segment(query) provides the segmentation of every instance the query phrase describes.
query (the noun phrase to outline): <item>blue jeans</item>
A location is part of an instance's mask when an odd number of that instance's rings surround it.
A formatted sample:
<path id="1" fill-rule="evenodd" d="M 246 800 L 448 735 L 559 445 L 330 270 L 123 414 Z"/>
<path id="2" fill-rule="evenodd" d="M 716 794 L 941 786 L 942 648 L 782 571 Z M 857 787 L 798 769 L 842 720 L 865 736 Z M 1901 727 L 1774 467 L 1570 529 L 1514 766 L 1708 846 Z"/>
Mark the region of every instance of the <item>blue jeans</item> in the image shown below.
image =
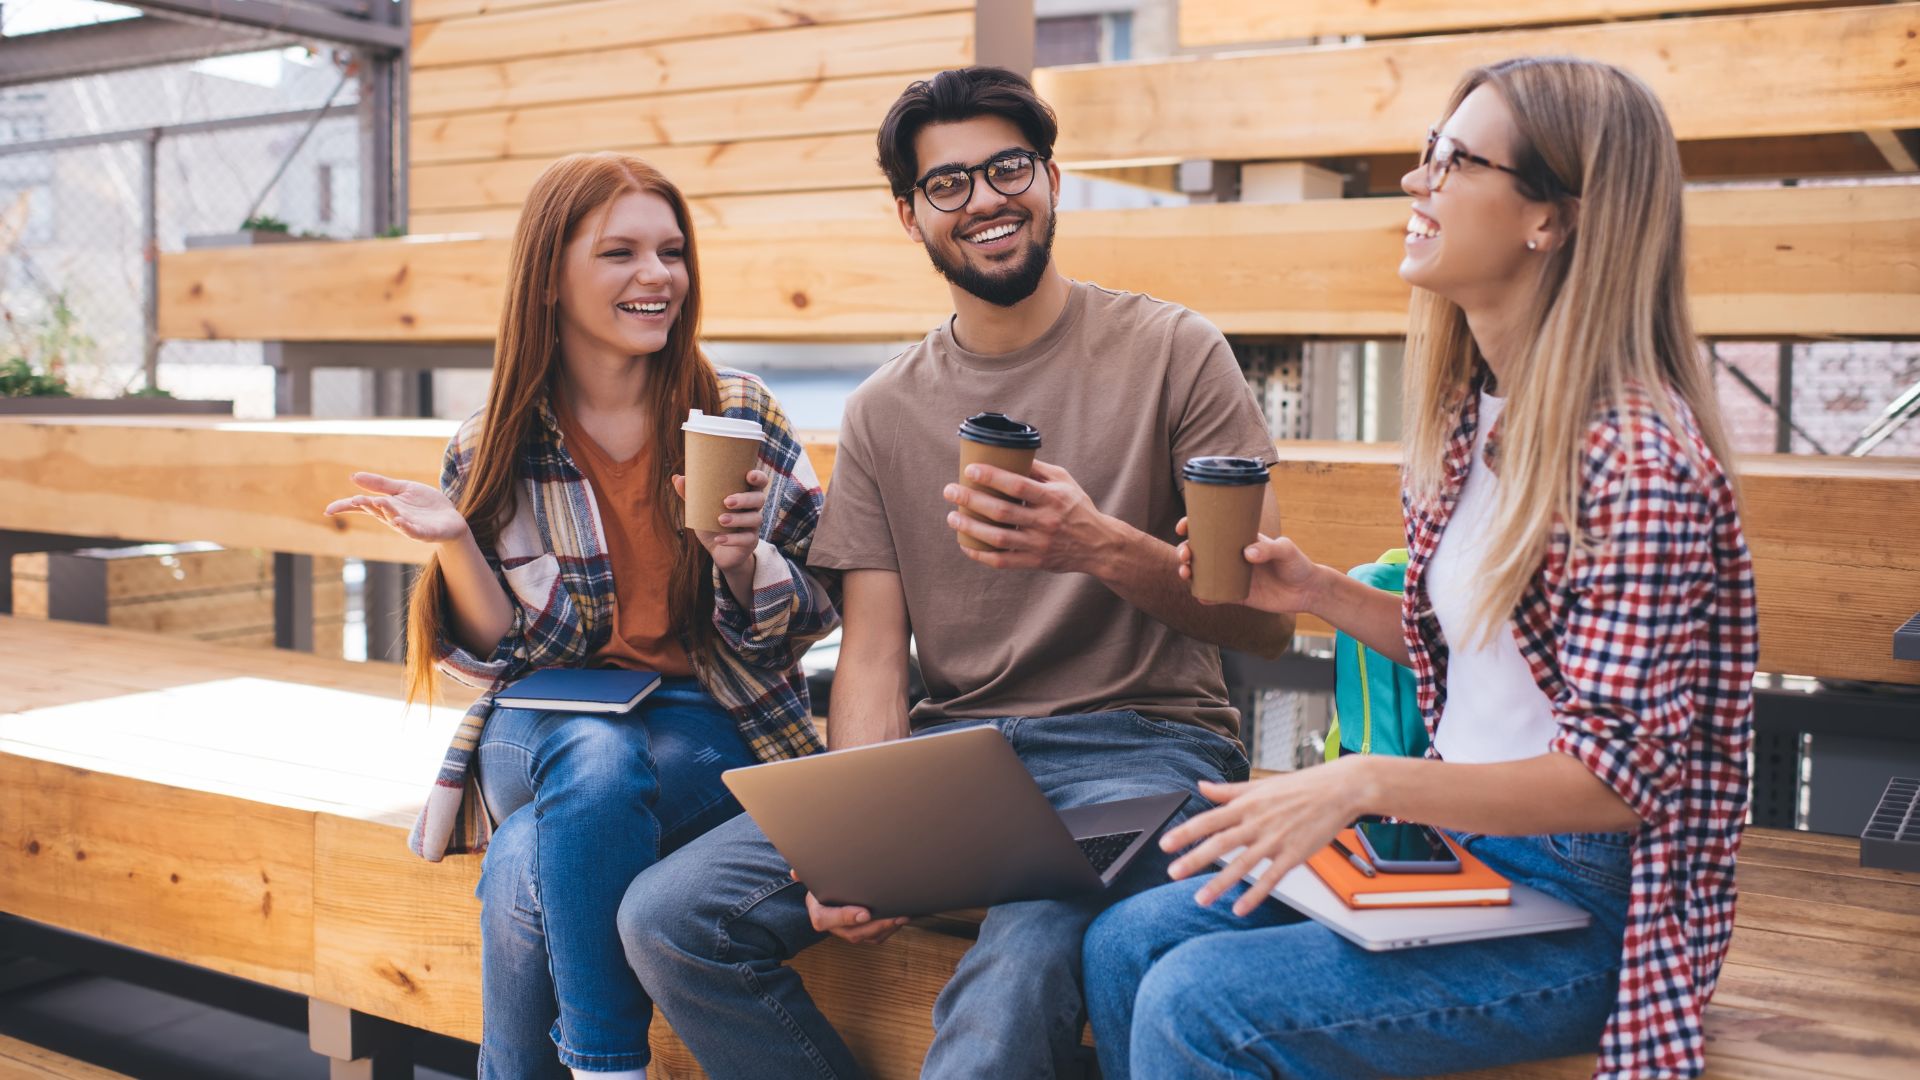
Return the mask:
<path id="1" fill-rule="evenodd" d="M 735 1080 L 857 1077 L 862 1070 L 785 961 L 824 936 L 811 928 L 802 887 L 790 879 L 788 865 L 749 817 L 741 815 L 638 876 L 620 908 L 619 927 L 630 965 L 710 1076 Z M 1084 899 L 1011 903 L 993 908 L 933 1009 L 935 1036 L 921 1075 L 966 1080 L 1053 1076 L 1075 1060 L 1084 1011 L 1080 985 L 1080 946 L 1085 929 L 1107 904 L 1164 880 L 1167 859 L 1151 845 L 1105 893 Z M 1197 780 L 1244 777 L 1247 762 L 1236 743 L 1198 728 L 1117 712 L 994 721 L 1054 806 L 1064 808 L 1171 790 L 1194 791 Z M 1195 793 L 1180 810 L 1183 817 L 1206 805 Z M 928 730 L 951 730 L 983 721 L 967 721 Z"/>
<path id="2" fill-rule="evenodd" d="M 613 1071 L 643 1067 L 650 1059 L 647 1036 L 653 1005 L 621 957 L 614 916 L 628 883 L 664 855 L 739 812 L 720 780 L 721 771 L 754 762 L 732 719 L 693 678 L 669 678 L 630 713 L 614 716 L 497 708 L 485 724 L 477 755 L 480 788 L 499 825 L 486 854 L 480 883 L 483 1029 L 479 1069 L 482 1078 L 567 1078 L 569 1069 Z"/>
<path id="3" fill-rule="evenodd" d="M 1243 920 L 1230 911 L 1244 884 L 1205 909 L 1193 897 L 1205 877 L 1164 885 L 1111 909 L 1092 926 L 1085 943 L 1087 997 L 1103 1075 L 1107 1080 L 1277 1077 L 1336 1080 L 1449 1073 L 1553 1056 L 1594 1053 L 1615 999 L 1630 878 L 1628 833 L 1506 837 L 1453 834 L 1471 851 L 1505 876 L 1592 912 L 1595 921 L 1586 929 L 1376 953 L 1367 952 L 1271 898 Z"/>

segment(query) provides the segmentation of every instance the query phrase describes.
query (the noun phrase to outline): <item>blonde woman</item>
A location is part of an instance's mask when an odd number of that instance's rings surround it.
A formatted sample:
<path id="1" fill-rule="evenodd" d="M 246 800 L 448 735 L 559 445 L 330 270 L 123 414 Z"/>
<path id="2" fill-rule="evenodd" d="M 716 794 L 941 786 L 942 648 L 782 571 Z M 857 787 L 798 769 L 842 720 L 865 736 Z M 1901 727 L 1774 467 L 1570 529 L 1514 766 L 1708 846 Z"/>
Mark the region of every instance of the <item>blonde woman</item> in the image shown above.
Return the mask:
<path id="1" fill-rule="evenodd" d="M 1689 325 L 1683 276 L 1680 159 L 1662 108 L 1642 82 L 1611 66 L 1574 60 L 1521 59 L 1470 72 L 1457 88 L 1421 162 L 1402 182 L 1414 200 L 1400 275 L 1416 287 L 1409 339 L 1404 501 L 1410 557 L 1404 602 L 1314 563 L 1288 540 L 1263 538 L 1246 553 L 1256 565 L 1253 607 L 1315 614 L 1414 668 L 1434 748 L 1428 760 L 1361 756 L 1245 784 L 1201 785 L 1218 806 L 1166 835 L 1177 881 L 1114 907 L 1089 932 L 1085 952 L 1089 1004 L 1105 1076 L 1351 1078 L 1450 1072 L 1598 1049 L 1600 1077 L 1690 1077 L 1703 1069 L 1701 1019 L 1733 930 L 1734 861 L 1746 808 L 1752 677 L 1757 649 L 1752 573 L 1710 382 Z M 1266 897 L 1273 883 L 1360 814 L 1435 824 L 1506 876 L 1588 909 L 1594 920 L 1585 930 L 1381 953 L 1364 952 Z M 1242 878 L 1263 857 L 1273 866 L 1249 887 Z M 1213 875 L 1215 861 L 1243 844 L 1246 851 Z"/>
<path id="2" fill-rule="evenodd" d="M 603 152 L 559 159 L 533 183 L 516 230 L 488 405 L 462 425 L 448 449 L 439 487 L 358 473 L 364 494 L 333 502 L 328 513 L 369 513 L 434 550 L 410 602 L 407 669 L 413 695 L 430 694 L 435 665 L 486 691 L 463 720 L 411 837 L 425 858 L 484 849 L 481 933 L 483 1031 L 479 1075 L 520 1080 L 593 1076 L 645 1078 L 652 1002 L 625 962 L 614 918 L 624 892 L 641 870 L 740 810 L 719 779 L 725 769 L 819 750 L 798 655 L 838 623 L 832 601 L 802 570 L 823 493 L 779 405 L 755 378 L 712 367 L 699 348 L 700 278 L 690 212 L 678 188 L 638 158 Z M 766 435 L 757 468 L 742 476 L 717 533 L 682 528 L 683 422 L 691 409 L 755 421 Z M 632 710 L 619 716 L 493 707 L 495 691 L 533 670 L 554 667 L 640 668 L 661 673 L 661 686 Z"/>

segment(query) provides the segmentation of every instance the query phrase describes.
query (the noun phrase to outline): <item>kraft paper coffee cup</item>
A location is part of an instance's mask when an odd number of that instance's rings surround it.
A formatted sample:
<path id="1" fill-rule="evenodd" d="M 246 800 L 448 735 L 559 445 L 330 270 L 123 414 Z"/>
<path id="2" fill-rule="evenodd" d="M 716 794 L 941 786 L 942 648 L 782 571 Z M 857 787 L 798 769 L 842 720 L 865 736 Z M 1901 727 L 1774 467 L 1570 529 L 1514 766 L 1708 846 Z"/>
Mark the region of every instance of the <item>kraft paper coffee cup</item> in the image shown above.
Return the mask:
<path id="1" fill-rule="evenodd" d="M 1197 457 L 1189 460 L 1183 469 L 1190 549 L 1192 553 L 1190 591 L 1198 599 L 1220 602 L 1243 602 L 1249 593 L 1253 568 L 1244 558 L 1243 550 L 1255 541 L 1268 492 L 1268 465 L 1259 459 L 1236 457 Z"/>
<path id="2" fill-rule="evenodd" d="M 702 531 L 730 531 L 718 521 L 720 515 L 729 512 L 724 504 L 725 498 L 748 490 L 747 473 L 757 467 L 764 434 L 757 422 L 744 419 L 707 415 L 695 408 L 682 426 L 685 442 L 685 526 Z"/>
<path id="3" fill-rule="evenodd" d="M 996 412 L 982 412 L 966 419 L 960 426 L 960 484 L 966 488 L 1004 499 L 1009 497 L 996 489 L 966 480 L 966 469 L 973 464 L 989 465 L 1023 476 L 1029 475 L 1042 438 L 1036 428 Z M 957 537 L 961 547 L 979 551 L 1002 550 L 960 532 Z M 1000 524 L 962 507 L 960 512 L 976 520 L 996 525 Z"/>

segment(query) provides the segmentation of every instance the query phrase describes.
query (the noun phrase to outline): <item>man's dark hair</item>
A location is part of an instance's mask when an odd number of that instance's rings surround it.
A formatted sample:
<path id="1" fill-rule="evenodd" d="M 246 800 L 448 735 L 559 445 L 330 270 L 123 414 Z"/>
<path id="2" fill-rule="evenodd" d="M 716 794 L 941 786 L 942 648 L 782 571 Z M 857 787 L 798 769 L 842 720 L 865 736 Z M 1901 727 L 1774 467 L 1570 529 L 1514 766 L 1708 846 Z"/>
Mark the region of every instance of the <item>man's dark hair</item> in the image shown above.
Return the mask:
<path id="1" fill-rule="evenodd" d="M 933 79 L 913 82 L 893 104 L 880 128 L 877 140 L 879 164 L 896 196 L 908 196 L 919 176 L 914 147 L 915 136 L 929 124 L 957 122 L 983 116 L 1001 116 L 1017 126 L 1038 156 L 1050 159 L 1058 128 L 1054 112 L 1035 92 L 1029 80 L 1003 67 L 976 66 L 939 72 Z"/>

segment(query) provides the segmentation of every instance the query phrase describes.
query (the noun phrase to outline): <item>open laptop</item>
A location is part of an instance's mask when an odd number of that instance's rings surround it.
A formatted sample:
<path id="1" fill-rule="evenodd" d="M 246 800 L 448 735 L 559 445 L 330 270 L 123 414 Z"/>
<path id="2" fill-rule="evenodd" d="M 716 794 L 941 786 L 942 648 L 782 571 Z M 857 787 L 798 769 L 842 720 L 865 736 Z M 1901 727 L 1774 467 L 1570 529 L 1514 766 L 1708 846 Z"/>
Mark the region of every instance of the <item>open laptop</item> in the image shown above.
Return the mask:
<path id="1" fill-rule="evenodd" d="M 1354 909 L 1349 907 L 1304 863 L 1285 874 L 1273 890 L 1274 897 L 1362 948 L 1376 952 L 1581 928 L 1591 923 L 1589 912 L 1518 883 L 1511 883 L 1511 904 L 1502 906 Z M 1270 861 L 1262 860 L 1245 875 L 1250 884 L 1266 871 Z M 1237 850 L 1221 858 L 1225 864 L 1238 854 Z"/>
<path id="2" fill-rule="evenodd" d="M 866 906 L 875 917 L 911 916 L 1032 899 L 1050 899 L 1097 892 L 1116 879 L 1189 796 L 1177 791 L 1058 811 L 1051 806 L 1000 731 L 991 724 L 726 771 L 722 780 L 822 904 Z"/>

